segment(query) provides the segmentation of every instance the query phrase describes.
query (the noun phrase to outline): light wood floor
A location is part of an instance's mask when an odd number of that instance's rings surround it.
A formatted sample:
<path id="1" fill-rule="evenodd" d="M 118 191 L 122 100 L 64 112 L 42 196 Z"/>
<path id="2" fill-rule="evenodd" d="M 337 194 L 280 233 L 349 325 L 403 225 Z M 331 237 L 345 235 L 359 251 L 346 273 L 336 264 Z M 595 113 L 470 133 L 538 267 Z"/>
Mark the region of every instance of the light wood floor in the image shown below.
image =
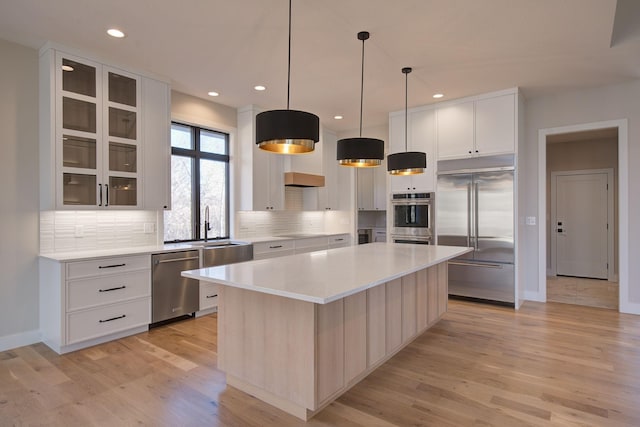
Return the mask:
<path id="1" fill-rule="evenodd" d="M 619 304 L 619 287 L 618 283 L 595 279 L 560 276 L 547 277 L 547 301 L 613 309 L 618 310 Z"/>
<path id="2" fill-rule="evenodd" d="M 452 300 L 444 319 L 310 421 L 310 426 L 547 426 L 640 426 L 640 316 L 624 315 L 615 311 L 562 304 L 526 302 L 519 312 L 507 308 Z M 207 316 L 155 329 L 150 332 L 61 356 L 39 344 L 0 353 L 0 425 L 104 426 L 298 426 L 304 423 L 241 392 L 225 386 L 224 375 L 216 369 L 216 316 Z"/>

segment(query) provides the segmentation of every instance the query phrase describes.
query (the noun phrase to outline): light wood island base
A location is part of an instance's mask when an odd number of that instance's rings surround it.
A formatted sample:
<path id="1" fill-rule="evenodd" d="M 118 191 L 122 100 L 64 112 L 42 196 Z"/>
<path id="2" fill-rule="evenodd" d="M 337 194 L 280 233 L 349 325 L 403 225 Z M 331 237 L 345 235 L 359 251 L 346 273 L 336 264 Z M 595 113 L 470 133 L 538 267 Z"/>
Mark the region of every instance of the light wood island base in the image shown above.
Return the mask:
<path id="1" fill-rule="evenodd" d="M 303 420 L 307 420 L 366 376 L 438 321 L 446 311 L 448 294 L 447 281 L 447 261 L 326 304 L 319 304 L 222 285 L 219 292 L 218 335 L 218 367 L 226 373 L 228 384 Z"/>

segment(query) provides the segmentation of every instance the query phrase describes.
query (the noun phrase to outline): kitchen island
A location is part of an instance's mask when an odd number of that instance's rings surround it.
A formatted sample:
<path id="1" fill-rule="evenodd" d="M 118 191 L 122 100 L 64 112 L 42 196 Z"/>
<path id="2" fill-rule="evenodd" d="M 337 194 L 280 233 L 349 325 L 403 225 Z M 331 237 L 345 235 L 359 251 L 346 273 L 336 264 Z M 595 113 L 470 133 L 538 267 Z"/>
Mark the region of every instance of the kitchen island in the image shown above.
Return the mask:
<path id="1" fill-rule="evenodd" d="M 436 322 L 446 311 L 448 293 L 447 286 L 447 261 L 467 252 L 470 248 L 384 243 L 361 245 L 182 272 L 183 276 L 222 285 L 219 292 L 218 333 L 218 367 L 226 373 L 228 384 L 302 419 L 307 420 L 362 379 Z"/>

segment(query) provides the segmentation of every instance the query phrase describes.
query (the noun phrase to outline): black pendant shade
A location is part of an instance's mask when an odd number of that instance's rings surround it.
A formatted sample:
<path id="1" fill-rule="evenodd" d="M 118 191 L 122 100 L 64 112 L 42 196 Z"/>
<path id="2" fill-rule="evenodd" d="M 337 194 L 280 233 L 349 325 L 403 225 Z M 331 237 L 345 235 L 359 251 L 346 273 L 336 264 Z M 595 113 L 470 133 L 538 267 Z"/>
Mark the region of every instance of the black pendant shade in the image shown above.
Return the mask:
<path id="1" fill-rule="evenodd" d="M 384 141 L 379 139 L 362 137 L 362 122 L 363 100 L 364 64 L 364 42 L 369 38 L 370 34 L 366 31 L 362 31 L 357 34 L 357 39 L 362 41 L 362 60 L 361 83 L 360 112 L 360 136 L 356 137 L 337 140 L 337 159 L 340 165 L 355 167 L 374 167 L 379 166 L 384 158 Z"/>
<path id="2" fill-rule="evenodd" d="M 384 158 L 384 141 L 373 138 L 356 137 L 352 138 L 347 138 L 339 140 L 337 146 L 337 159 L 340 165 L 358 167 L 372 167 L 379 166 Z"/>
<path id="3" fill-rule="evenodd" d="M 300 154 L 314 151 L 315 143 L 319 141 L 319 117 L 307 112 L 289 109 L 290 99 L 291 49 L 291 0 L 289 0 L 288 55 L 287 90 L 287 110 L 271 110 L 260 113 L 256 116 L 256 143 L 260 149 L 274 153 L 287 154 Z"/>
<path id="4" fill-rule="evenodd" d="M 409 67 L 402 68 L 402 73 L 405 74 L 405 152 L 390 154 L 387 158 L 387 166 L 388 172 L 392 175 L 411 175 L 424 173 L 424 169 L 426 168 L 426 153 L 422 152 L 407 151 L 407 137 L 408 101 L 408 75 L 413 69 Z"/>
<path id="5" fill-rule="evenodd" d="M 314 150 L 315 144 L 319 139 L 319 118 L 314 114 L 302 111 L 288 110 L 272 110 L 259 113 L 256 117 L 256 139 L 261 149 L 273 152 L 287 154 L 299 154 L 309 152 Z"/>
<path id="6" fill-rule="evenodd" d="M 426 154 L 423 152 L 401 152 L 392 154 L 387 157 L 387 166 L 388 172 L 392 175 L 409 175 L 422 173 L 426 167 Z"/>

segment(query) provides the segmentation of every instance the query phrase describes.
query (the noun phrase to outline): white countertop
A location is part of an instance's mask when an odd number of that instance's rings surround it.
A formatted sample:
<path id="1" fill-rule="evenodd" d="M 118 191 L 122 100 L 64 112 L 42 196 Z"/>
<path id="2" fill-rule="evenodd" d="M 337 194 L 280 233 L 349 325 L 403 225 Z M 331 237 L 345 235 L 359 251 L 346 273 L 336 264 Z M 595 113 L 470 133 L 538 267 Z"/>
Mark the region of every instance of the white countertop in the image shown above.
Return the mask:
<path id="1" fill-rule="evenodd" d="M 65 252 L 49 253 L 41 253 L 40 257 L 60 262 L 84 261 L 98 258 L 118 256 L 141 255 L 191 250 L 198 250 L 197 242 L 187 242 L 183 243 L 170 243 L 162 245 L 133 247 L 127 248 L 116 248 L 96 250 L 81 250 Z M 331 236 L 349 233 L 314 233 L 312 234 L 293 234 L 286 236 L 272 236 L 232 239 L 228 239 L 234 241 L 239 241 L 251 243 L 288 240 L 294 240 L 306 238 Z"/>
<path id="2" fill-rule="evenodd" d="M 321 304 L 325 304 L 434 265 L 471 251 L 471 248 L 387 243 L 372 243 L 268 259 L 251 261 L 223 266 L 206 268 L 182 272 L 182 276 L 229 286 Z"/>

